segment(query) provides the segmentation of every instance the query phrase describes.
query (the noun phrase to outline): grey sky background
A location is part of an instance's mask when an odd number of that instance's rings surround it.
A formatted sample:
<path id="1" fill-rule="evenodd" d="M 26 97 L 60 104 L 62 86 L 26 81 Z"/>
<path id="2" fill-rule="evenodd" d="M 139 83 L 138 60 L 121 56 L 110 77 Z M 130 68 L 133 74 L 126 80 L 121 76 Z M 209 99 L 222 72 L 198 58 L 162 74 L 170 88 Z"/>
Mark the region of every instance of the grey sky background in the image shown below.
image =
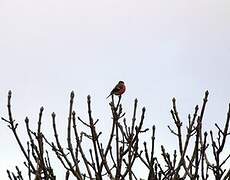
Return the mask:
<path id="1" fill-rule="evenodd" d="M 20 1 L 12 0 L 0 0 L 0 112 L 1 116 L 7 117 L 6 104 L 7 92 L 10 88 L 13 92 L 12 104 L 15 119 L 20 122 L 19 131 L 25 137 L 23 130 L 25 117 L 29 116 L 32 126 L 36 127 L 39 109 L 43 105 L 45 109 L 43 126 L 47 134 L 52 134 L 50 114 L 54 111 L 57 115 L 59 128 L 64 132 L 67 121 L 69 94 L 72 89 L 76 94 L 75 108 L 80 117 L 87 117 L 86 95 L 91 94 L 94 117 L 100 119 L 99 128 L 106 130 L 110 127 L 110 119 L 109 100 L 104 99 L 119 80 L 125 81 L 127 85 L 127 91 L 122 100 L 127 116 L 131 118 L 133 102 L 136 97 L 139 101 L 139 113 L 144 105 L 147 109 L 145 127 L 156 125 L 157 147 L 158 151 L 161 144 L 166 144 L 169 150 L 175 148 L 175 141 L 170 135 L 166 125 L 173 123 L 170 117 L 171 98 L 176 96 L 181 117 L 186 121 L 187 113 L 192 113 L 195 105 L 201 103 L 205 90 L 209 90 L 210 95 L 204 122 L 204 126 L 209 130 L 213 128 L 216 121 L 221 125 L 225 119 L 230 97 L 229 73 L 230 61 L 230 1 L 206 0 L 201 1 L 175 0 L 152 1 L 120 0 L 108 0 L 86 1 L 72 0 L 67 1 L 55 0 L 42 0 L 38 1 L 24 0 Z M 13 137 L 5 124 L 0 122 L 0 177 L 6 179 L 6 168 L 13 169 L 16 164 L 23 166 L 21 155 Z"/>

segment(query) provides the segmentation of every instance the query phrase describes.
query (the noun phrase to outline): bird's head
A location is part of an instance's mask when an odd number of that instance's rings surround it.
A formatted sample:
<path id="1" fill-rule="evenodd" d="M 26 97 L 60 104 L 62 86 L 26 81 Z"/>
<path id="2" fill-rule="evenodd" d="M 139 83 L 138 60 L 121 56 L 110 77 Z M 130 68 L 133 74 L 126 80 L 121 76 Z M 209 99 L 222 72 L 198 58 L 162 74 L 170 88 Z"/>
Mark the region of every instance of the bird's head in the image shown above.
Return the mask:
<path id="1" fill-rule="evenodd" d="M 119 84 L 124 84 L 124 81 L 119 81 Z"/>

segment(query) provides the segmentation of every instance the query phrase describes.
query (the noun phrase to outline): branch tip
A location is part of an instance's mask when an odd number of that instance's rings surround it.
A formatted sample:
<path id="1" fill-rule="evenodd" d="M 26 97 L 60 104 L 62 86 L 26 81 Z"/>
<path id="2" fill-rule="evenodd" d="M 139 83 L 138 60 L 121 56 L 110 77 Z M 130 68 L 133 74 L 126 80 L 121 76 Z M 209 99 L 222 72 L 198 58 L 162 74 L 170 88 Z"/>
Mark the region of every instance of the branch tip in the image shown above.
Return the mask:
<path id="1" fill-rule="evenodd" d="M 74 91 L 71 91 L 70 98 L 73 99 L 74 97 Z"/>
<path id="2" fill-rule="evenodd" d="M 30 122 L 29 121 L 28 117 L 26 117 L 25 120 L 26 123 Z"/>
<path id="3" fill-rule="evenodd" d="M 143 114 L 146 110 L 146 108 L 144 106 L 142 109 Z"/>
<path id="4" fill-rule="evenodd" d="M 176 98 L 174 96 L 172 99 L 173 104 L 174 103 L 176 102 Z"/>
<path id="5" fill-rule="evenodd" d="M 53 118 L 57 115 L 53 112 L 51 115 Z"/>
<path id="6" fill-rule="evenodd" d="M 40 111 L 42 112 L 44 109 L 43 105 L 42 107 L 41 105 Z"/>
<path id="7" fill-rule="evenodd" d="M 88 103 L 91 99 L 91 96 L 89 94 L 87 97 Z"/>
<path id="8" fill-rule="evenodd" d="M 198 112 L 199 107 L 197 104 L 195 107 L 196 112 L 197 110 Z"/>
<path id="9" fill-rule="evenodd" d="M 10 89 L 8 92 L 8 97 L 11 97 L 12 93 L 12 91 Z"/>

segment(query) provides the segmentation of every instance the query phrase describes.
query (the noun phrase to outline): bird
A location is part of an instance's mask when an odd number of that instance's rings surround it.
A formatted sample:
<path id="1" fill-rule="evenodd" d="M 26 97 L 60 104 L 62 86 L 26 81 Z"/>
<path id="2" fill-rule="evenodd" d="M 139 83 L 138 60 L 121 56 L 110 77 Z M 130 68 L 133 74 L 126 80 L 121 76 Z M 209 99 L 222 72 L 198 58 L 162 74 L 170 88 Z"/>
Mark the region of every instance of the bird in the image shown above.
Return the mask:
<path id="1" fill-rule="evenodd" d="M 112 95 L 116 95 L 119 96 L 123 94 L 125 92 L 126 88 L 125 83 L 123 81 L 119 81 L 118 83 L 112 90 L 107 98 L 108 98 Z"/>

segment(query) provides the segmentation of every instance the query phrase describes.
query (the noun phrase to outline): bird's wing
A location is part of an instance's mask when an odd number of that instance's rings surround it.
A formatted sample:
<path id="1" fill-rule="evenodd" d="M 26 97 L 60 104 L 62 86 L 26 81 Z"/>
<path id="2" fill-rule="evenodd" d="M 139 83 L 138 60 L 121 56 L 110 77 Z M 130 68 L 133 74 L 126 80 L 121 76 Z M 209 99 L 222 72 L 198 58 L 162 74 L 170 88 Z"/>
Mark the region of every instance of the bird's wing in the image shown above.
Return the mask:
<path id="1" fill-rule="evenodd" d="M 108 96 L 107 98 L 111 96 L 113 94 L 119 91 L 120 89 L 120 88 L 117 84 L 112 90 Z"/>
<path id="2" fill-rule="evenodd" d="M 118 85 L 117 84 L 111 92 L 112 93 L 118 92 L 118 91 L 122 88 Z"/>

